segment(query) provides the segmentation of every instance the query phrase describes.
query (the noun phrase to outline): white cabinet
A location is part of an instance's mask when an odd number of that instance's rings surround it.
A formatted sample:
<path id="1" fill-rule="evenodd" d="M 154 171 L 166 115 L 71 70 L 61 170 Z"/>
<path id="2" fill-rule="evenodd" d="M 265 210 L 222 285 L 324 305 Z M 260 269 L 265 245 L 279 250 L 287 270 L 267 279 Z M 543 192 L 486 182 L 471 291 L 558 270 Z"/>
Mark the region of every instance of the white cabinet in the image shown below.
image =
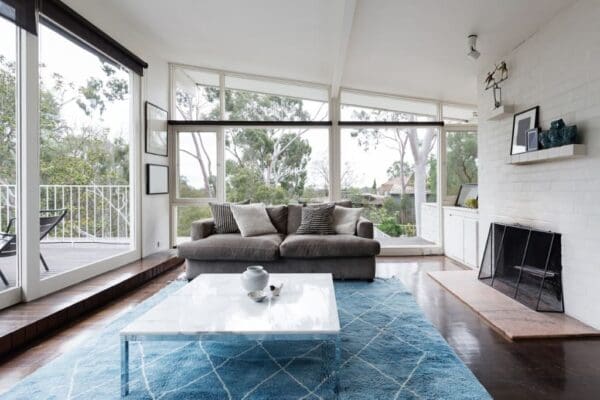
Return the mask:
<path id="1" fill-rule="evenodd" d="M 477 268 L 479 263 L 478 228 L 478 222 L 479 218 L 477 210 L 468 209 L 457 207 L 444 207 L 444 250 L 446 255 L 472 268 Z"/>

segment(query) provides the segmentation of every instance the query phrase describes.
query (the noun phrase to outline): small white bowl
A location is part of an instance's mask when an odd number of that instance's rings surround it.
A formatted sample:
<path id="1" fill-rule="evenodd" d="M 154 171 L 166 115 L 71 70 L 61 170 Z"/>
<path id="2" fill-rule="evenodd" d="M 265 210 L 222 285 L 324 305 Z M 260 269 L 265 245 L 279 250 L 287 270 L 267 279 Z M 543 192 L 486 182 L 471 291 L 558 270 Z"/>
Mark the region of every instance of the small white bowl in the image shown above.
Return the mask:
<path id="1" fill-rule="evenodd" d="M 261 302 L 266 299 L 267 295 L 262 291 L 252 291 L 247 294 L 249 298 L 256 302 Z"/>

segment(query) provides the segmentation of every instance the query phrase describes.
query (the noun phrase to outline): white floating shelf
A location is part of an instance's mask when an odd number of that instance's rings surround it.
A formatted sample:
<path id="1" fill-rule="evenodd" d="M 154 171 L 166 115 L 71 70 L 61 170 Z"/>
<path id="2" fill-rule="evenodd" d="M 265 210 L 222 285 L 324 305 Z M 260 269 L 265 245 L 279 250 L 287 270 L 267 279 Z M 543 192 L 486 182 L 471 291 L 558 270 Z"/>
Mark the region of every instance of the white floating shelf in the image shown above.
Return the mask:
<path id="1" fill-rule="evenodd" d="M 586 146 L 582 144 L 571 144 L 573 145 L 568 145 L 535 151 L 518 154 L 509 156 L 507 160 L 507 164 L 521 165 L 528 164 L 546 162 L 557 160 L 574 158 L 584 156 L 586 155 Z"/>
<path id="2" fill-rule="evenodd" d="M 491 121 L 500 120 L 510 116 L 513 116 L 514 112 L 514 107 L 509 105 L 503 105 L 491 111 L 490 115 L 488 116 L 488 120 Z"/>

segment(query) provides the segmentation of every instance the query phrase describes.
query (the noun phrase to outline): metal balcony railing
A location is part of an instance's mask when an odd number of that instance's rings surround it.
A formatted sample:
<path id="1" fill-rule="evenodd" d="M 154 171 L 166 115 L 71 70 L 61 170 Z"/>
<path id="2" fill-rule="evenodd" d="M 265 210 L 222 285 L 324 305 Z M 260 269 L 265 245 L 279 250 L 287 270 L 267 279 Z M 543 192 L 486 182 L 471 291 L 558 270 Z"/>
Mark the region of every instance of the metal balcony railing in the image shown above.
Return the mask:
<path id="1" fill-rule="evenodd" d="M 78 242 L 124 242 L 129 240 L 131 235 L 130 218 L 131 209 L 130 204 L 130 189 L 128 185 L 40 185 L 40 209 L 44 210 L 55 209 L 67 209 L 67 214 L 63 220 L 47 237 L 44 241 Z M 16 217 L 16 185 L 0 185 L 0 230 L 4 230 L 10 219 Z"/>

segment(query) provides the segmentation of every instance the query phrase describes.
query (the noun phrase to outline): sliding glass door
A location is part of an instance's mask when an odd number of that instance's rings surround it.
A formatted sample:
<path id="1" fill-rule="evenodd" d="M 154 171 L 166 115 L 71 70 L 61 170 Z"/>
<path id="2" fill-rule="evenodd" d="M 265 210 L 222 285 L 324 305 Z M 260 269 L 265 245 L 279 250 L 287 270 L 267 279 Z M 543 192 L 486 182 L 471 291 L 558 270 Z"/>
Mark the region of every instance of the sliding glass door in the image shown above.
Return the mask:
<path id="1" fill-rule="evenodd" d="M 18 89 L 17 78 L 17 38 L 18 34 L 17 27 L 11 22 L 0 17 L 0 82 L 0 309 L 20 299 L 19 291 L 20 279 L 17 260 L 18 256 L 17 236 L 19 191 L 17 175 L 19 154 L 17 120 Z"/>
<path id="2" fill-rule="evenodd" d="M 41 280 L 127 252 L 132 248 L 131 161 L 130 157 L 132 104 L 130 75 L 129 71 L 81 46 L 56 30 L 39 24 L 40 100 L 40 244 Z"/>

